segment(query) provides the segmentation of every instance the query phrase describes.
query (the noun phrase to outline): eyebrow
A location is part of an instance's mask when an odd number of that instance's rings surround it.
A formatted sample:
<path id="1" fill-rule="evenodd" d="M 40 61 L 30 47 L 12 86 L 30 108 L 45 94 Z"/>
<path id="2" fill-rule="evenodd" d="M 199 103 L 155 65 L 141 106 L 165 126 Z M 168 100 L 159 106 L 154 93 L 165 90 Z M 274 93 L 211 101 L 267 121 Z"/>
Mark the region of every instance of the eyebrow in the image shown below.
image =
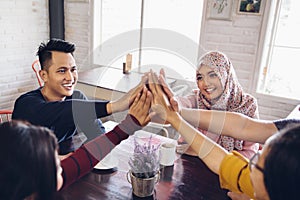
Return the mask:
<path id="1" fill-rule="evenodd" d="M 215 74 L 217 73 L 213 70 L 211 71 L 209 71 L 208 74 L 214 73 Z"/>

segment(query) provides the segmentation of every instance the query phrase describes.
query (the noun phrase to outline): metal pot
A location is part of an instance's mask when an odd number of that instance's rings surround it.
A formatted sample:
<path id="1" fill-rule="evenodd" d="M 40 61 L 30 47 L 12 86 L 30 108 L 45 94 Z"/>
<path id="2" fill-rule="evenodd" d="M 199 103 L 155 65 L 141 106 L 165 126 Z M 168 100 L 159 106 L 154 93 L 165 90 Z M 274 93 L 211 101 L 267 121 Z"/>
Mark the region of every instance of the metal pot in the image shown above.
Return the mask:
<path id="1" fill-rule="evenodd" d="M 159 181 L 160 177 L 160 171 L 157 172 L 153 177 L 147 178 L 138 178 L 133 175 L 131 171 L 130 170 L 127 174 L 127 178 L 128 182 L 132 184 L 133 194 L 139 197 L 145 197 L 153 195 L 154 189 L 155 184 Z"/>

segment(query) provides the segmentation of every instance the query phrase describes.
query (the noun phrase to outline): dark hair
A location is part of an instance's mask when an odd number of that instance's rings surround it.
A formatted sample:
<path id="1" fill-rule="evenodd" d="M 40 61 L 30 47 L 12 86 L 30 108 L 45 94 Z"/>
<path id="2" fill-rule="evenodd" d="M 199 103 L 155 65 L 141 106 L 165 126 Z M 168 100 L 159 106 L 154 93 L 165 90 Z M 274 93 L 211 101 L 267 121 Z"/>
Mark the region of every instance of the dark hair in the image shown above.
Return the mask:
<path id="1" fill-rule="evenodd" d="M 293 126 L 293 127 L 285 129 L 278 133 L 277 137 L 273 138 L 268 145 L 268 154 L 266 155 L 264 167 L 264 182 L 270 198 L 272 200 L 285 200 L 283 199 L 295 200 L 299 199 L 300 179 L 300 126 Z"/>
<path id="2" fill-rule="evenodd" d="M 57 51 L 61 52 L 70 53 L 73 55 L 73 53 L 75 50 L 75 44 L 67 42 L 63 40 L 59 39 L 50 39 L 46 44 L 42 42 L 39 47 L 38 50 L 37 54 L 39 58 L 39 60 L 41 67 L 42 70 L 45 69 L 47 70 L 50 65 L 51 65 L 52 53 L 51 51 Z"/>
<path id="3" fill-rule="evenodd" d="M 1 160 L 0 169 L 0 199 L 11 200 L 20 200 L 34 194 L 36 199 L 40 200 L 51 199 L 57 188 L 57 170 L 55 152 L 57 148 L 57 141 L 55 136 L 48 128 L 34 126 L 24 122 L 11 120 L 13 121 L 2 123 L 0 126 L 0 135 L 1 139 L 0 144 L 0 156 Z"/>

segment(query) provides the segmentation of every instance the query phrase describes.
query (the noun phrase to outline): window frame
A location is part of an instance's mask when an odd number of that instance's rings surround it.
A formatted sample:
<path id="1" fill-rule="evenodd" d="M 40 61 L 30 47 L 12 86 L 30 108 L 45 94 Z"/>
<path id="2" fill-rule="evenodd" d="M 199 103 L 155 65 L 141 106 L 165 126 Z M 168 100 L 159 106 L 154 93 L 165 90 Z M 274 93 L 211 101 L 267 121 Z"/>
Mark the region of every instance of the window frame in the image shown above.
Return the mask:
<path id="1" fill-rule="evenodd" d="M 272 102 L 277 103 L 283 103 L 290 104 L 295 106 L 300 103 L 300 100 L 299 100 L 292 98 L 278 96 L 270 94 L 267 94 L 263 92 L 260 92 L 259 89 L 260 84 L 259 83 L 260 73 L 263 73 L 263 67 L 262 67 L 264 55 L 265 51 L 264 52 L 265 44 L 270 40 L 268 34 L 269 22 L 271 18 L 272 13 L 277 16 L 277 11 L 275 11 L 277 4 L 279 4 L 281 0 L 277 0 L 279 1 L 267 1 L 265 7 L 270 9 L 265 9 L 265 13 L 264 13 L 262 22 L 261 35 L 258 44 L 258 49 L 255 64 L 255 69 L 256 73 L 254 75 L 253 81 L 252 81 L 250 90 L 253 95 L 258 99 L 263 99 L 263 100 Z M 272 29 L 273 31 L 275 25 L 272 22 Z M 272 32 L 271 30 L 270 33 Z"/>
<path id="2" fill-rule="evenodd" d="M 201 36 L 203 32 L 203 29 L 202 29 L 204 21 L 206 18 L 206 0 L 201 1 L 202 7 L 202 14 L 200 24 L 199 30 L 199 34 L 197 39 L 198 41 L 198 47 L 195 53 L 195 54 L 198 60 L 200 54 L 201 56 L 203 52 L 201 48 L 202 37 Z M 93 31 L 91 43 L 91 52 L 97 47 L 94 34 L 95 33 L 95 25 L 97 22 L 97 20 L 95 20 L 95 5 L 96 0 L 92 0 L 91 2 L 92 8 L 91 7 L 92 13 L 91 11 L 92 18 L 91 23 L 92 21 L 92 31 Z M 143 21 L 139 27 L 140 30 L 139 47 L 138 53 L 139 51 L 138 60 L 138 72 L 142 73 L 144 71 L 140 68 L 141 66 L 142 58 L 141 60 L 142 54 L 141 49 L 142 49 L 141 45 L 142 41 L 143 30 L 141 29 L 145 28 L 144 23 Z M 94 59 L 92 55 L 89 59 L 89 63 L 94 67 L 100 67 L 104 65 L 96 63 L 95 64 Z M 144 16 L 143 16 L 145 11 L 143 7 L 141 7 L 141 15 L 140 19 L 143 20 Z M 195 78 L 191 79 L 181 79 L 192 83 L 193 83 L 194 79 Z M 179 80 L 182 78 L 174 77 L 171 74 L 170 78 Z M 144 0 L 141 1 L 141 6 L 145 6 Z M 96 29 L 100 29 L 100 33 L 101 31 L 101 26 L 100 28 L 97 24 Z M 100 3 L 97 4 L 101 5 L 101 9 L 102 7 L 102 0 L 100 0 Z M 101 42 L 101 37 L 97 40 Z M 101 11 L 99 11 L 101 16 Z M 113 68 L 117 68 L 112 66 L 111 66 Z"/>

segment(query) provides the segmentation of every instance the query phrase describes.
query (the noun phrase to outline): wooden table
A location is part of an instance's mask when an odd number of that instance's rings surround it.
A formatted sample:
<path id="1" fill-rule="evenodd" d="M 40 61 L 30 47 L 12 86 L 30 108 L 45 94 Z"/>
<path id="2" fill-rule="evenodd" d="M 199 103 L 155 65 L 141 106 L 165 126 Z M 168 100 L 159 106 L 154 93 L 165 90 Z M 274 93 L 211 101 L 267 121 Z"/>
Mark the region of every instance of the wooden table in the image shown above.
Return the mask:
<path id="1" fill-rule="evenodd" d="M 161 168 L 161 176 L 160 181 L 156 184 L 154 195 L 143 199 L 154 199 L 163 200 L 167 199 L 174 200 L 187 199 L 185 200 L 202 199 L 209 199 L 216 200 L 229 199 L 226 194 L 228 191 L 220 189 L 218 176 L 209 170 L 203 162 L 197 157 L 178 154 L 174 166 Z M 129 168 L 128 165 L 128 160 L 133 150 L 133 146 L 134 136 L 131 136 L 130 138 L 124 141 L 111 152 L 111 156 L 118 159 L 118 170 L 112 173 L 105 174 L 106 171 L 100 173 L 97 171 L 93 171 L 83 177 L 73 184 L 58 193 L 55 199 L 74 200 L 86 200 L 90 199 L 113 200 L 142 199 L 132 195 L 132 188 L 126 177 Z M 171 140 L 171 139 L 156 135 L 157 138 Z"/>

